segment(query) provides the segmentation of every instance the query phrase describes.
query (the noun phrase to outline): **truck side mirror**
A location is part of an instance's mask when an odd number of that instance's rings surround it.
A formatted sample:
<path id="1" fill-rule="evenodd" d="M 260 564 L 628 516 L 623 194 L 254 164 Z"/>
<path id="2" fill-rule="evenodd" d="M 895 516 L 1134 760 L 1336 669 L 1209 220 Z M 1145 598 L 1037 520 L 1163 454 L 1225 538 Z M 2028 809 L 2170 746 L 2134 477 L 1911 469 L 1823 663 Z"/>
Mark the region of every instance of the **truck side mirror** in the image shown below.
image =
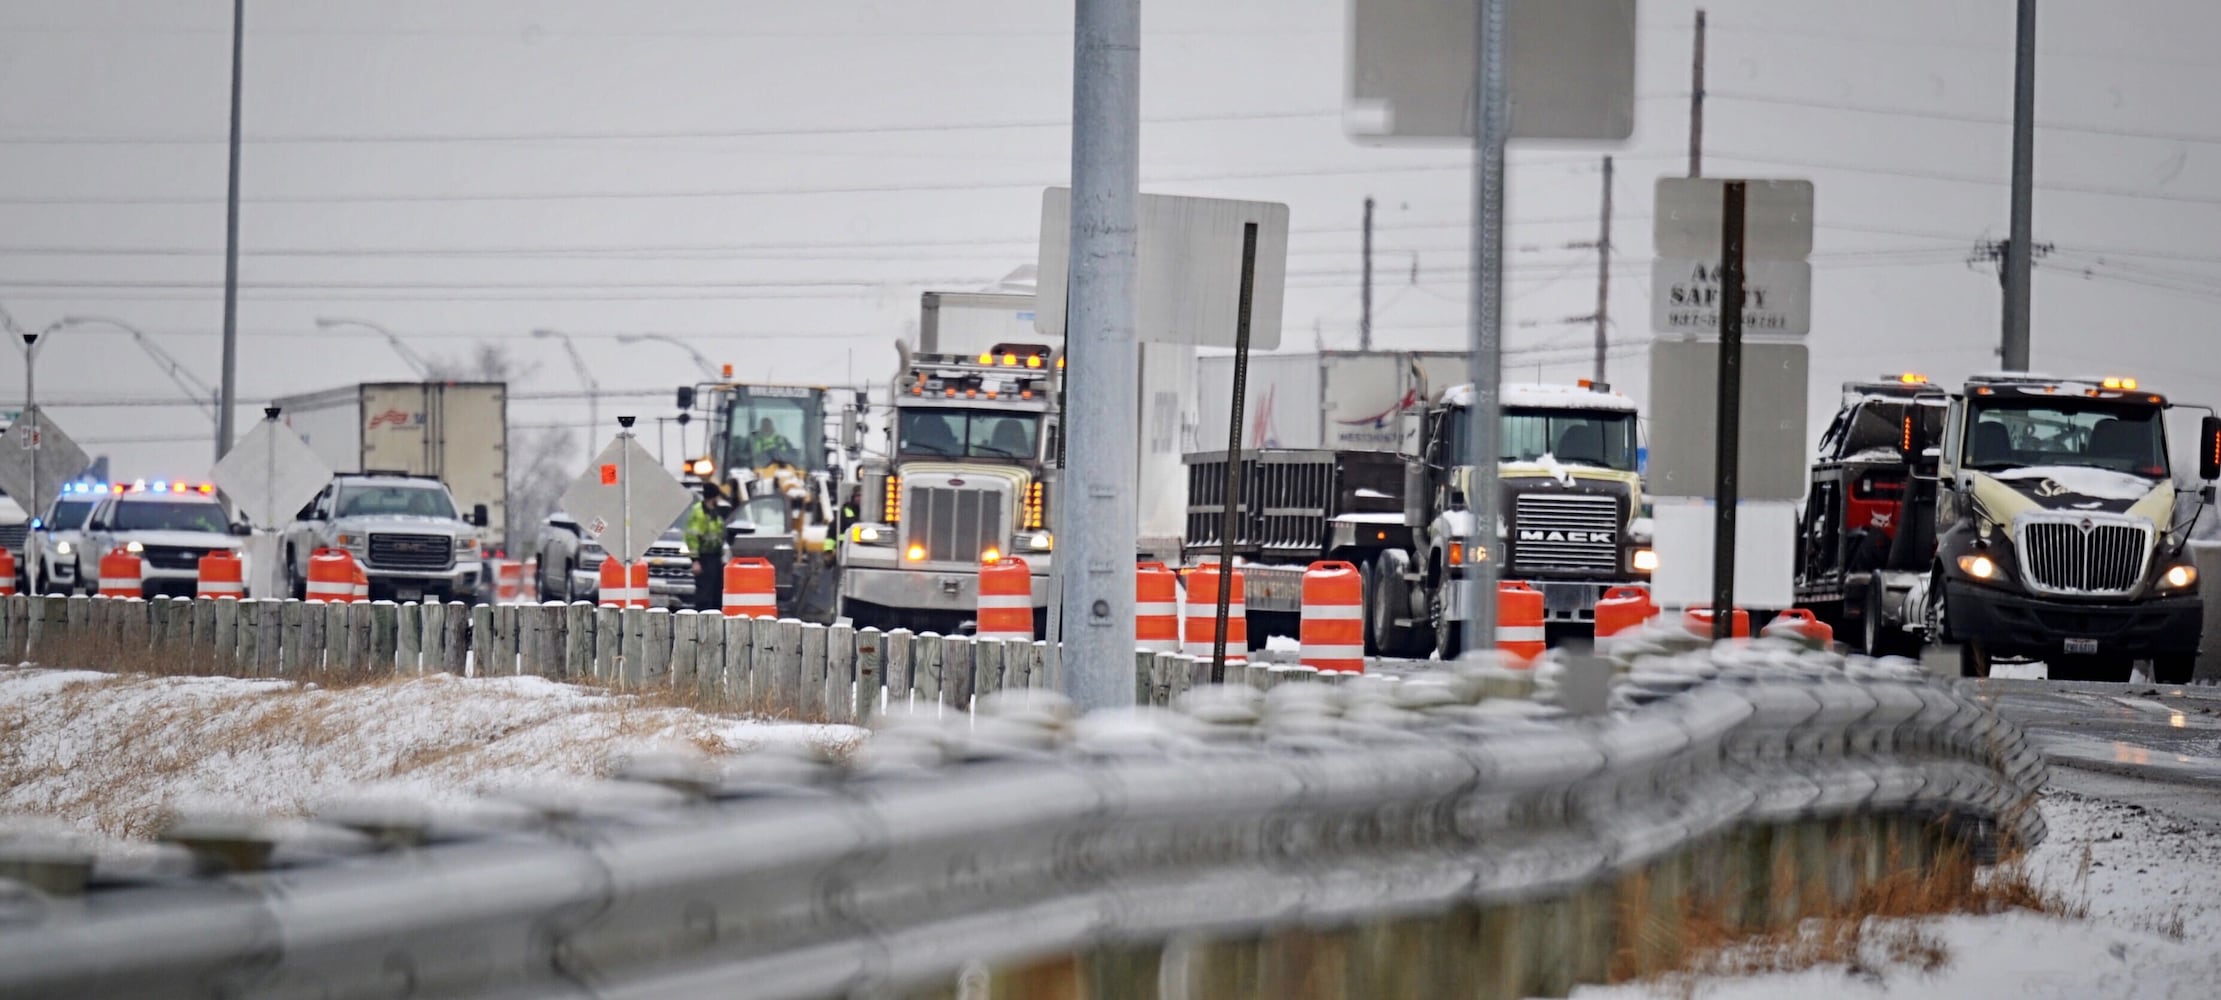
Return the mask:
<path id="1" fill-rule="evenodd" d="M 683 413 L 692 409 L 696 400 L 696 393 L 693 386 L 680 386 L 676 392 L 676 408 Z"/>
<path id="2" fill-rule="evenodd" d="M 473 506 L 469 523 L 477 527 L 485 527 L 489 525 L 490 515 L 488 505 L 480 503 Z"/>
<path id="3" fill-rule="evenodd" d="M 844 409 L 841 414 L 839 434 L 840 434 L 841 450 L 854 453 L 859 448 L 859 429 L 856 409 Z"/>
<path id="4" fill-rule="evenodd" d="M 2199 442 L 2200 446 L 2199 467 L 2201 480 L 2210 481 L 2221 477 L 2221 416 L 2208 415 L 2201 419 Z"/>

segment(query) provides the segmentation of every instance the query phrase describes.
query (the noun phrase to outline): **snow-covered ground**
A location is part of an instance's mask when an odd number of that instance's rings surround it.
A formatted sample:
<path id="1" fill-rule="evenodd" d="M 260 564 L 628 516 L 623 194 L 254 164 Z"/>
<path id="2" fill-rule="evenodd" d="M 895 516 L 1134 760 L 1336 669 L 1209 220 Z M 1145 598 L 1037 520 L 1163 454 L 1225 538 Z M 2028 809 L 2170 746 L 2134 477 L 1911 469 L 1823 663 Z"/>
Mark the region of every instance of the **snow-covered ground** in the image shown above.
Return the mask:
<path id="1" fill-rule="evenodd" d="M 2052 917 L 2027 912 L 1871 923 L 1861 968 L 1833 964 L 1794 972 L 1732 978 L 1670 979 L 1574 993 L 1583 1000 L 1640 1000 L 1693 997 L 1709 1000 L 1948 1000 L 2087 1000 L 2091 998 L 2213 998 L 2221 993 L 2221 824 L 2166 815 L 2138 806 L 2056 790 L 2047 793 L 2041 807 L 2051 834 L 2026 860 L 2031 878 L 2072 906 L 2087 908 L 2084 918 Z M 1893 944 L 1915 940 L 1940 949 L 1941 964 L 1932 970 L 1889 953 Z"/>
<path id="2" fill-rule="evenodd" d="M 815 745 L 838 754 L 863 737 L 852 727 L 770 723 L 706 714 L 528 677 L 465 680 L 438 675 L 327 689 L 284 682 L 202 677 L 151 677 L 28 668 L 0 668 L 0 813 L 59 820 L 88 833 L 128 839 L 154 833 L 169 805 L 182 801 L 269 816 L 301 815 L 331 796 L 368 790 L 433 803 L 462 801 L 486 790 L 600 776 L 627 750 L 681 742 L 714 754 L 740 752 L 772 741 Z"/>

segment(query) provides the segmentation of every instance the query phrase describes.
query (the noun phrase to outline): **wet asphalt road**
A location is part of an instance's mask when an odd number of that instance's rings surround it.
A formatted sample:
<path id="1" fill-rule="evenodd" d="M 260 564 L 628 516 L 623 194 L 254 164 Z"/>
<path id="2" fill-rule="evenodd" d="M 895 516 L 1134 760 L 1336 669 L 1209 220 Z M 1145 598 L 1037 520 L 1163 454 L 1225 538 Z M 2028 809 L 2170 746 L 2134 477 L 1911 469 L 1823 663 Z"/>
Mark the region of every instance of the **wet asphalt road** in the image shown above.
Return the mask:
<path id="1" fill-rule="evenodd" d="M 2051 761 L 2053 786 L 2221 823 L 2221 687 L 2086 683 L 1994 679 L 1978 682 L 1980 696 L 2021 727 Z"/>

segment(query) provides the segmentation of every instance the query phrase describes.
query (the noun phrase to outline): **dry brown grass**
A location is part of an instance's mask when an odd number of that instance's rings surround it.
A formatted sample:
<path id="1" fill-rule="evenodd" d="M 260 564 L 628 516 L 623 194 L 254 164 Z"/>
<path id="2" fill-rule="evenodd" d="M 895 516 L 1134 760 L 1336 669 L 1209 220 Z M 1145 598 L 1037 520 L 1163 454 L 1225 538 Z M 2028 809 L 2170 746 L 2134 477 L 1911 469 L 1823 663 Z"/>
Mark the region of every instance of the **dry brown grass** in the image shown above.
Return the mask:
<path id="1" fill-rule="evenodd" d="M 1947 846 L 1924 866 L 1912 864 L 1893 850 L 1884 867 L 1890 874 L 1858 890 L 1847 902 L 1834 902 L 1824 888 L 1783 879 L 1778 868 L 1771 884 L 1773 913 L 1795 912 L 1800 916 L 1784 925 L 1752 929 L 1735 920 L 1721 903 L 1691 898 L 1682 911 L 1679 955 L 1645 970 L 1627 950 L 1613 958 L 1613 981 L 1653 979 L 1675 986 L 1683 996 L 1693 996 L 1701 978 L 1792 972 L 1822 966 L 1840 966 L 1852 975 L 1875 976 L 1892 967 L 1935 973 L 1951 961 L 1947 948 L 1927 928 L 1926 921 L 1942 916 L 1992 914 L 2018 910 L 2075 918 L 2086 916 L 2086 909 L 2036 885 L 2019 855 L 1988 869 L 1976 864 L 1964 847 Z M 1647 916 L 1623 905 L 1620 919 L 1642 921 Z"/>

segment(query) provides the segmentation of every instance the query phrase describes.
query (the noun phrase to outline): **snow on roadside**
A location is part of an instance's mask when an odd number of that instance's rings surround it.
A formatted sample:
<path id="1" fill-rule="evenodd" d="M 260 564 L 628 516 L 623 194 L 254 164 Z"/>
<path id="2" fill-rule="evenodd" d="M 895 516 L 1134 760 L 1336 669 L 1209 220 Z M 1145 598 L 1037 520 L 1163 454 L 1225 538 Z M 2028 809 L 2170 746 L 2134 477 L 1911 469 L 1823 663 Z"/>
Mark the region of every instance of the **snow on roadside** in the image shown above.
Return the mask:
<path id="1" fill-rule="evenodd" d="M 2221 977 L 2221 956 L 2210 946 L 2221 934 L 2221 829 L 2176 819 L 2142 807 L 2053 790 L 2040 803 L 2051 834 L 2026 860 L 2031 880 L 2088 913 L 2080 920 L 2021 911 L 1987 916 L 1957 916 L 1921 922 L 1879 921 L 1869 929 L 1905 932 L 1909 926 L 1944 953 L 1944 965 L 1930 973 L 1889 958 L 1886 943 L 1904 935 L 1874 934 L 1861 968 L 1825 966 L 1794 972 L 1735 978 L 1673 979 L 1575 991 L 1582 1000 L 1641 1000 L 1694 997 L 1704 1000 L 1927 1000 L 2084 1000 L 2088 998 L 2211 998 Z"/>
<path id="2" fill-rule="evenodd" d="M 760 722 L 706 714 L 528 677 L 467 680 L 438 675 L 327 689 L 281 681 L 202 677 L 157 677 L 24 668 L 0 669 L 0 813 L 57 819 L 87 833 L 126 838 L 150 836 L 172 802 L 219 803 L 258 815 L 300 815 L 334 794 L 369 789 L 435 803 L 462 801 L 488 790 L 606 774 L 616 755 L 646 745 L 681 742 L 714 754 L 741 752 L 767 743 L 802 744 L 838 753 L 863 737 L 854 727 Z"/>

